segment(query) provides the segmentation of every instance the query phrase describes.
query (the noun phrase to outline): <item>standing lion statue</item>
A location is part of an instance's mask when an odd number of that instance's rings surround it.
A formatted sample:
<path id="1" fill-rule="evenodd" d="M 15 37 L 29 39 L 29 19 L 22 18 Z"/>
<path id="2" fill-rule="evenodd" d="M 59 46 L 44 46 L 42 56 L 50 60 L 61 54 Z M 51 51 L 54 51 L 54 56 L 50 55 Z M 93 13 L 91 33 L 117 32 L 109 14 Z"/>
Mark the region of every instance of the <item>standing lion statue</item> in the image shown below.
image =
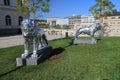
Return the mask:
<path id="1" fill-rule="evenodd" d="M 37 28 L 35 22 L 33 20 L 29 19 L 25 19 L 24 21 L 23 19 L 21 26 L 22 34 L 24 38 L 24 53 L 22 54 L 22 58 L 26 58 L 29 54 L 30 53 L 29 50 L 30 43 L 33 43 L 33 52 L 32 57 L 37 57 L 37 51 L 44 47 L 48 45 L 48 44 L 45 34 L 44 30 L 40 28 Z"/>
<path id="2" fill-rule="evenodd" d="M 100 23 L 95 23 L 91 25 L 86 27 L 80 28 L 76 31 L 74 39 L 77 39 L 79 35 L 83 33 L 86 34 L 90 35 L 91 39 L 94 40 L 95 40 L 94 36 L 95 32 L 101 29 L 102 27 Z"/>

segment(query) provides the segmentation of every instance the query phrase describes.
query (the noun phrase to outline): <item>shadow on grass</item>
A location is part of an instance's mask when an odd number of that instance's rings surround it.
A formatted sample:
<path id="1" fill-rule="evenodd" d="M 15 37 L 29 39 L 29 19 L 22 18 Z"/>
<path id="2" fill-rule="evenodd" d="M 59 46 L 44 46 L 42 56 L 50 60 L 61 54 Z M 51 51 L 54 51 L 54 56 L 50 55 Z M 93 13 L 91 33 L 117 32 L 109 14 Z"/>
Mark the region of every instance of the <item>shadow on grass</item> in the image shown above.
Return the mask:
<path id="1" fill-rule="evenodd" d="M 60 54 L 64 51 L 66 50 L 64 49 L 72 45 L 70 42 L 69 45 L 64 46 L 66 47 L 60 47 L 53 49 L 53 50 L 50 56 L 49 55 L 49 60 L 57 59 L 60 58 Z"/>
<path id="2" fill-rule="evenodd" d="M 95 39 L 98 41 L 96 42 L 99 42 L 103 39 L 100 38 Z"/>
<path id="3" fill-rule="evenodd" d="M 9 71 L 2 74 L 0 74 L 0 77 L 2 77 L 14 72 L 23 67 L 22 65 L 21 67 L 17 67 Z"/>
<path id="4" fill-rule="evenodd" d="M 55 60 L 60 58 L 60 55 L 65 49 L 61 47 L 60 47 L 53 49 L 53 50 L 51 54 L 48 58 L 50 60 Z"/>
<path id="5" fill-rule="evenodd" d="M 52 49 L 52 52 L 48 54 L 47 55 L 47 51 L 46 54 L 44 53 L 39 60 L 38 63 L 39 64 L 43 62 L 48 59 L 50 59 L 54 57 L 55 59 L 55 56 L 58 57 L 58 55 L 62 53 L 65 49 L 61 47 L 57 47 L 59 48 Z"/>
<path id="6" fill-rule="evenodd" d="M 53 49 L 52 54 L 49 56 L 57 55 L 63 52 L 65 49 L 61 47 L 60 47 Z"/>

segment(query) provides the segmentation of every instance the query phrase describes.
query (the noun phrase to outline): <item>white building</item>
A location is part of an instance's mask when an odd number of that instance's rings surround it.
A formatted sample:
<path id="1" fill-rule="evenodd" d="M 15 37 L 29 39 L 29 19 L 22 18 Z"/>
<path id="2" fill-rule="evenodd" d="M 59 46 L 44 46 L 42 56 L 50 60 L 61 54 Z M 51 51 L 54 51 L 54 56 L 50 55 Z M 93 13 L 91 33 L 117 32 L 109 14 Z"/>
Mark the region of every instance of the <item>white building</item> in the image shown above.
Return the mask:
<path id="1" fill-rule="evenodd" d="M 95 21 L 95 19 L 93 15 L 88 14 L 86 15 L 81 15 L 81 23 L 94 23 Z"/>
<path id="2" fill-rule="evenodd" d="M 69 25 L 73 25 L 77 23 L 78 24 L 82 23 L 81 22 L 81 17 L 82 16 L 78 15 L 73 14 L 73 15 L 68 17 L 69 21 Z"/>
<path id="3" fill-rule="evenodd" d="M 69 19 L 69 25 L 73 25 L 80 24 L 78 25 L 83 24 L 90 24 L 95 22 L 95 20 L 94 16 L 90 14 L 82 15 L 74 15 L 76 14 L 73 15 L 68 17 Z"/>
<path id="4" fill-rule="evenodd" d="M 51 18 L 47 18 L 47 23 L 51 25 L 51 26 L 58 25 L 69 25 L 74 27 L 75 30 L 76 28 L 76 26 L 86 26 L 91 24 L 95 22 L 95 20 L 94 16 L 89 14 L 87 15 L 76 15 L 74 14 L 72 15 L 67 18 L 62 19 L 60 18 L 54 18 L 56 17 Z"/>
<path id="5" fill-rule="evenodd" d="M 55 26 L 56 24 L 56 20 L 60 18 L 54 17 L 50 17 L 48 18 L 47 19 L 47 24 L 49 24 L 51 26 Z"/>
<path id="6" fill-rule="evenodd" d="M 24 16 L 21 14 L 15 14 L 17 10 L 16 1 L 17 0 L 0 0 L 0 34 L 9 34 L 20 33 L 21 32 L 20 27 L 21 21 L 23 20 Z"/>
<path id="7" fill-rule="evenodd" d="M 47 18 L 47 24 L 51 25 L 50 26 L 51 29 L 53 26 L 59 25 L 61 26 L 65 25 L 69 25 L 69 23 L 68 18 L 61 18 L 53 17 L 49 17 L 51 18 Z"/>
<path id="8" fill-rule="evenodd" d="M 94 16 L 90 14 L 85 14 L 87 15 L 80 15 L 79 18 L 80 19 L 74 20 L 74 25 L 73 23 L 74 27 L 72 28 L 76 29 L 81 27 L 88 26 L 94 23 L 95 21 L 95 20 Z M 71 23 L 72 23 L 72 22 L 71 21 Z"/>
<path id="9" fill-rule="evenodd" d="M 69 25 L 69 22 L 67 18 L 63 19 L 60 19 L 60 18 L 56 20 L 56 25 Z"/>

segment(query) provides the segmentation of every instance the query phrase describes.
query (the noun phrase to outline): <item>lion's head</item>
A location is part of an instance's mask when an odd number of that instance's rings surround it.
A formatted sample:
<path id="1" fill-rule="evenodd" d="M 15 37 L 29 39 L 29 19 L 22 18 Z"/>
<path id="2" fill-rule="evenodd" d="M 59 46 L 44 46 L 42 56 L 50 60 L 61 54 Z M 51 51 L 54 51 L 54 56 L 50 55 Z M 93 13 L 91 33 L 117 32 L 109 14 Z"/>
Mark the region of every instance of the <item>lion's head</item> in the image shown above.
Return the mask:
<path id="1" fill-rule="evenodd" d="M 34 28 L 34 21 L 29 19 L 26 19 L 22 21 L 22 23 L 21 27 L 23 36 L 31 36 L 33 32 Z"/>

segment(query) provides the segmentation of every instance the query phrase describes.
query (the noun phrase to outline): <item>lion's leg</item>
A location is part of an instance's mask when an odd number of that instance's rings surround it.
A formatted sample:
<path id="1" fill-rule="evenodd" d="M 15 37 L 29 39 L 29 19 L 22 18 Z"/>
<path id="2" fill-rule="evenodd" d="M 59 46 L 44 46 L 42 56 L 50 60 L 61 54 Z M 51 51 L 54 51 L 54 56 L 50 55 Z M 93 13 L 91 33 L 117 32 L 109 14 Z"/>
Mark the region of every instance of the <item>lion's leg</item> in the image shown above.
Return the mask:
<path id="1" fill-rule="evenodd" d="M 42 41 L 42 45 L 44 46 L 48 46 L 48 42 L 46 38 L 45 34 L 43 34 L 41 39 Z"/>
<path id="2" fill-rule="evenodd" d="M 24 43 L 24 54 L 23 52 L 22 56 L 24 59 L 29 53 L 29 46 L 28 39 L 25 38 Z"/>
<path id="3" fill-rule="evenodd" d="M 37 48 L 38 50 L 37 46 L 38 47 L 37 43 L 38 45 L 37 40 L 37 38 L 35 36 L 33 39 L 33 53 L 32 57 L 37 57 Z"/>
<path id="4" fill-rule="evenodd" d="M 39 45 L 39 49 L 42 49 L 40 48 L 44 45 L 42 45 L 41 36 L 39 34 L 38 39 Z"/>
<path id="5" fill-rule="evenodd" d="M 95 40 L 94 35 L 94 33 L 92 32 L 90 33 L 91 37 L 91 40 L 94 41 Z"/>
<path id="6" fill-rule="evenodd" d="M 75 35 L 74 39 L 77 39 L 78 37 L 78 29 L 75 33 Z"/>
<path id="7" fill-rule="evenodd" d="M 80 33 L 78 29 L 75 34 L 75 35 L 74 39 L 78 39 L 78 37 L 81 33 L 81 31 Z"/>
<path id="8" fill-rule="evenodd" d="M 40 36 L 42 35 L 40 35 L 38 39 L 39 45 L 39 49 L 41 49 L 43 47 L 48 45 L 47 39 L 46 39 L 45 35 Z"/>

